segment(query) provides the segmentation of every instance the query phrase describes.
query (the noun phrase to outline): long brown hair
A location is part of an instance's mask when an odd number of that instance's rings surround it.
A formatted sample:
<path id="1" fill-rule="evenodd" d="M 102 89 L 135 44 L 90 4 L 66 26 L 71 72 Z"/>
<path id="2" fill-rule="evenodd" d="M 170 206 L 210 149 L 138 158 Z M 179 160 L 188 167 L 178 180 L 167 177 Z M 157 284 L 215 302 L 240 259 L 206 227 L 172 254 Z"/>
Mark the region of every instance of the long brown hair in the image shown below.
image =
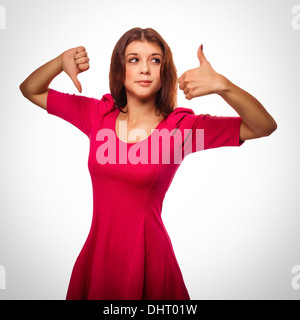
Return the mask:
<path id="1" fill-rule="evenodd" d="M 163 56 L 160 74 L 162 86 L 156 95 L 156 112 L 157 110 L 165 116 L 171 113 L 175 108 L 177 104 L 177 71 L 173 59 L 172 53 L 168 45 L 158 32 L 151 28 L 141 29 L 143 28 L 133 28 L 128 31 L 119 39 L 114 48 L 111 59 L 109 79 L 110 92 L 115 101 L 117 106 L 121 112 L 123 107 L 127 104 L 126 90 L 123 84 L 125 80 L 125 51 L 127 46 L 132 42 L 137 40 L 140 41 L 146 41 L 155 43 L 159 45 L 163 52 Z"/>

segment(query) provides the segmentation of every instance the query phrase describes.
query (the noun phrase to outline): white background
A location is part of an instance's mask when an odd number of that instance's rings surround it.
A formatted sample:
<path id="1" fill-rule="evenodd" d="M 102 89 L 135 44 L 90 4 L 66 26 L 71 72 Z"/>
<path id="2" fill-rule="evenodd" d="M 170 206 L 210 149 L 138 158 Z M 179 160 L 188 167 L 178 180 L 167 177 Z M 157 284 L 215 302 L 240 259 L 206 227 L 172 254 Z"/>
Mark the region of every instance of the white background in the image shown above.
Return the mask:
<path id="1" fill-rule="evenodd" d="M 185 71 L 198 66 L 197 51 L 200 44 L 204 43 L 204 53 L 214 69 L 257 98 L 274 118 L 279 128 L 269 137 L 246 141 L 241 147 L 226 147 L 198 152 L 188 156 L 178 170 L 165 198 L 162 215 L 174 247 L 191 299 L 300 299 L 300 291 L 292 288 L 292 267 L 300 264 L 299 155 L 299 120 L 300 30 L 291 23 L 296 14 L 291 11 L 300 1 L 280 0 L 225 0 L 203 1 L 199 0 L 137 1 L 54 0 L 50 1 L 32 0 L 0 0 L 0 4 L 5 8 L 5 29 L 0 29 L 0 132 L 1 146 L 0 169 L 0 263 L 6 269 L 6 290 L 0 290 L 0 299 L 64 299 L 74 263 L 84 243 L 90 228 L 92 213 L 92 187 L 87 165 L 89 145 L 87 137 L 75 127 L 60 119 L 49 114 L 23 97 L 19 89 L 21 82 L 32 72 L 67 49 L 82 45 L 86 47 L 90 60 L 90 70 L 79 75 L 83 90 L 82 95 L 98 98 L 109 92 L 108 77 L 111 53 L 118 39 L 128 30 L 134 27 L 152 27 L 162 35 L 171 48 L 179 76 Z M 196 114 L 207 113 L 214 115 L 237 116 L 236 112 L 219 96 L 213 95 L 186 101 L 181 90 L 178 95 L 179 106 L 193 109 Z M 62 92 L 79 94 L 69 77 L 62 72 L 49 86 Z"/>

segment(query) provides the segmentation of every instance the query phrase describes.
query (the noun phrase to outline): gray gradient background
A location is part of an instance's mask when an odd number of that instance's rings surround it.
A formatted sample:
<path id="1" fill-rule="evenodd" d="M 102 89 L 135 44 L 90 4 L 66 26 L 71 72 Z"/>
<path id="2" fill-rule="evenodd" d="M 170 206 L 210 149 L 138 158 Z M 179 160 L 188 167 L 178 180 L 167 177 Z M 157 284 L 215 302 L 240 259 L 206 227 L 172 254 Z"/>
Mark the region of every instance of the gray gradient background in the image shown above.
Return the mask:
<path id="1" fill-rule="evenodd" d="M 89 146 L 87 137 L 76 128 L 26 100 L 19 90 L 19 85 L 30 73 L 65 50 L 81 45 L 85 46 L 90 58 L 90 70 L 79 75 L 83 90 L 82 95 L 98 98 L 109 92 L 108 76 L 111 53 L 116 42 L 124 32 L 133 27 L 153 27 L 164 37 L 172 49 L 179 76 L 185 71 L 198 66 L 197 51 L 200 44 L 204 43 L 204 52 L 214 69 L 256 97 L 277 121 L 278 129 L 269 137 L 246 141 L 242 147 L 225 147 L 191 154 L 184 161 L 177 172 L 164 201 L 162 216 L 172 241 L 191 299 L 300 299 L 300 291 L 292 288 L 292 267 L 300 264 L 299 162 L 299 120 L 300 30 L 292 27 L 292 8 L 300 2 L 283 0 L 171 1 L 77 1 L 0 0 L 6 11 L 6 29 L 0 31 L 0 131 L 1 147 L 0 170 L 0 264 L 6 269 L 6 290 L 0 290 L 0 299 L 64 299 L 73 265 L 89 232 L 92 214 L 92 189 L 87 163 Z M 187 101 L 180 90 L 178 100 L 180 106 L 193 109 L 196 114 L 204 113 L 233 116 L 238 115 L 220 96 L 212 95 Z M 68 76 L 62 73 L 50 84 L 51 88 L 64 92 L 79 94 Z"/>

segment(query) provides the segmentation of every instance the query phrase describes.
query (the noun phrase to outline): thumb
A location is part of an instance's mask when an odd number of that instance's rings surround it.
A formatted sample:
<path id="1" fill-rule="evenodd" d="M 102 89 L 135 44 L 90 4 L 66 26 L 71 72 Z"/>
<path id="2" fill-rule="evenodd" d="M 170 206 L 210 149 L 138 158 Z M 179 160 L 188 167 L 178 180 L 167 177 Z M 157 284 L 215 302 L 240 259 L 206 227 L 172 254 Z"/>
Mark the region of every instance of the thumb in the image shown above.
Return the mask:
<path id="1" fill-rule="evenodd" d="M 82 87 L 81 84 L 78 79 L 77 76 L 77 74 L 71 74 L 70 77 L 73 82 L 75 86 L 81 94 L 82 91 Z"/>
<path id="2" fill-rule="evenodd" d="M 202 43 L 198 49 L 198 52 L 197 53 L 198 59 L 200 63 L 200 65 L 201 65 L 207 61 L 204 55 L 203 50 L 203 45 Z"/>

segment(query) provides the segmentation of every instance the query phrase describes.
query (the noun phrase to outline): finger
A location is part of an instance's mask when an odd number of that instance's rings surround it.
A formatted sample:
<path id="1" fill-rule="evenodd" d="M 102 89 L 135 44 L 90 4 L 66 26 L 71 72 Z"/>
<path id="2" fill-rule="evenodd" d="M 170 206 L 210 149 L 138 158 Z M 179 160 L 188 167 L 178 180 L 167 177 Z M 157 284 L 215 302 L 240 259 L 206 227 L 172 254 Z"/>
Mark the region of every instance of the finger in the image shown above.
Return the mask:
<path id="1" fill-rule="evenodd" d="M 183 91 L 183 92 L 186 96 L 190 91 L 190 89 L 186 87 Z"/>
<path id="2" fill-rule="evenodd" d="M 83 51 L 86 51 L 85 47 L 81 46 L 80 46 L 76 48 L 76 53 L 79 53 Z"/>
<path id="3" fill-rule="evenodd" d="M 188 94 L 184 97 L 188 100 L 191 100 L 193 97 L 192 98 L 191 94 Z"/>
<path id="4" fill-rule="evenodd" d="M 75 54 L 74 59 L 78 59 L 83 57 L 87 57 L 88 56 L 86 51 L 82 51 L 80 52 Z"/>
<path id="5" fill-rule="evenodd" d="M 180 91 L 181 90 L 184 90 L 186 86 L 186 83 L 185 82 L 181 82 L 179 86 Z"/>
<path id="6" fill-rule="evenodd" d="M 203 44 L 199 46 L 197 54 L 198 59 L 200 63 L 200 66 L 207 61 L 207 60 L 203 52 Z"/>
<path id="7" fill-rule="evenodd" d="M 81 94 L 82 90 L 81 84 L 78 79 L 77 76 L 78 75 L 72 75 L 71 77 L 70 75 L 72 82 L 73 80 L 73 82 L 75 86 Z"/>
<path id="8" fill-rule="evenodd" d="M 75 62 L 77 65 L 87 63 L 91 60 L 87 57 L 82 57 L 84 58 L 75 59 Z"/>
<path id="9" fill-rule="evenodd" d="M 89 69 L 89 64 L 87 63 L 83 63 L 85 64 L 80 64 L 79 63 L 78 68 L 81 72 L 84 71 L 85 71 Z"/>
<path id="10" fill-rule="evenodd" d="M 186 75 L 185 71 L 178 79 L 178 83 L 180 83 L 185 80 Z"/>

